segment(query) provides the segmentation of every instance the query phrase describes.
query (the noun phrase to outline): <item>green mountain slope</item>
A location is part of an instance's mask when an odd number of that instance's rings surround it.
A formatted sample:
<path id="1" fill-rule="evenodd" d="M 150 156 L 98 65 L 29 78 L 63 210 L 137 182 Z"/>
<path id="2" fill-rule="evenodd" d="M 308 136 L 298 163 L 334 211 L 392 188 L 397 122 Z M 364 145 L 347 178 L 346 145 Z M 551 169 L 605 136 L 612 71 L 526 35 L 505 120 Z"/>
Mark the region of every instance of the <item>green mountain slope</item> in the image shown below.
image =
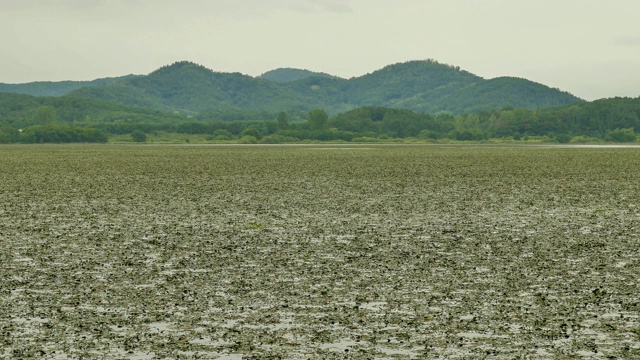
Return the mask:
<path id="1" fill-rule="evenodd" d="M 65 96 L 59 97 L 37 97 L 22 94 L 0 93 L 0 118 L 4 124 L 19 128 L 39 124 L 38 109 L 44 107 L 52 107 L 55 111 L 55 121 L 66 123 L 112 123 L 121 122 L 125 123 L 142 122 L 152 122 L 156 123 L 181 121 L 188 119 L 184 116 L 156 110 L 124 105 L 113 102 L 99 100 Z"/>
<path id="2" fill-rule="evenodd" d="M 549 87 L 526 79 L 511 77 L 500 77 L 476 83 L 468 87 L 462 89 L 457 93 L 457 97 L 468 101 L 469 106 L 450 110 L 454 112 L 458 112 L 462 109 L 471 109 L 473 112 L 508 106 L 519 108 L 526 108 L 530 109 L 543 108 L 573 103 L 578 99 L 567 92 L 560 91 Z M 475 98 L 475 103 L 480 105 L 471 106 Z"/>
<path id="3" fill-rule="evenodd" d="M 86 87 L 75 90 L 69 93 L 69 96 L 75 97 L 108 101 L 122 105 L 161 110 L 170 110 L 173 108 L 165 105 L 158 97 L 147 94 L 143 89 L 131 85 L 135 80 L 127 80 L 125 81 L 106 85 L 99 87 Z"/>
<path id="4" fill-rule="evenodd" d="M 394 107 L 405 99 L 428 93 L 438 89 L 446 89 L 449 94 L 465 86 L 482 80 L 482 78 L 452 66 L 441 64 L 432 60 L 424 61 L 413 61 L 391 65 L 369 74 L 349 80 L 347 91 L 350 102 L 360 105 L 369 106 L 381 106 Z M 424 96 L 423 101 L 429 101 L 428 97 Z"/>
<path id="5" fill-rule="evenodd" d="M 583 101 L 568 93 L 523 79 L 505 77 L 487 80 L 456 67 L 439 63 L 433 60 L 425 60 L 393 64 L 366 75 L 350 79 L 327 76 L 303 70 L 289 69 L 279 69 L 256 78 L 238 73 L 227 73 L 215 72 L 197 64 L 184 61 L 163 67 L 146 76 L 141 76 L 102 86 L 77 89 L 69 94 L 73 96 L 114 101 L 122 104 L 162 110 L 177 110 L 188 113 L 231 111 L 285 111 L 302 112 L 322 108 L 333 114 L 364 106 L 382 106 L 392 108 L 400 108 L 429 113 L 448 112 L 454 115 L 507 106 L 533 109 L 574 103 Z"/>
<path id="6" fill-rule="evenodd" d="M 214 72 L 202 66 L 189 62 L 184 61 L 163 67 L 146 76 L 97 88 L 81 89 L 74 91 L 70 95 L 79 97 L 98 98 L 138 106 L 180 110 L 187 112 L 199 112 L 212 109 L 237 109 L 252 110 L 275 109 L 292 109 L 305 108 L 308 100 L 288 90 L 269 80 L 259 79 L 237 73 L 226 73 Z M 118 95 L 123 91 L 128 91 L 128 95 L 123 99 Z"/>
<path id="7" fill-rule="evenodd" d="M 309 70 L 290 68 L 277 68 L 279 69 L 272 70 L 260 75 L 260 78 L 268 80 L 279 83 L 286 83 L 307 78 L 311 77 L 338 78 L 334 76 L 326 73 L 318 72 L 314 72 Z"/>
<path id="8" fill-rule="evenodd" d="M 406 109 L 378 107 L 361 107 L 340 113 L 327 119 L 326 126 L 314 129 L 305 119 L 305 113 L 286 112 L 293 121 L 281 127 L 275 119 L 281 115 L 276 111 L 233 111 L 213 110 L 190 116 L 170 111 L 163 111 L 124 105 L 107 101 L 66 96 L 58 97 L 37 97 L 19 94 L 0 93 L 0 143 L 23 142 L 67 142 L 72 138 L 78 141 L 106 141 L 106 134 L 129 134 L 136 129 L 148 133 L 161 132 L 216 135 L 217 130 L 241 138 L 244 130 L 266 137 L 270 141 L 295 141 L 305 139 L 350 141 L 357 138 L 416 137 L 426 139 L 482 140 L 492 138 L 511 137 L 515 139 L 537 136 L 544 137 L 543 141 L 574 142 L 590 141 L 594 138 L 607 141 L 622 142 L 634 141 L 637 137 L 635 131 L 640 128 L 640 98 L 614 98 L 546 108 L 530 109 L 506 107 L 455 116 L 445 113 L 436 114 L 422 113 Z M 495 81 L 499 86 L 522 81 L 507 78 Z M 39 130 L 50 133 L 40 139 L 36 136 Z M 530 83 L 534 88 L 542 85 Z M 102 132 L 94 134 L 91 129 Z M 464 90 L 473 90 L 472 85 Z"/>
<path id="9" fill-rule="evenodd" d="M 409 108 L 417 111 L 434 113 L 444 111 L 454 114 L 467 113 L 475 113 L 481 111 L 508 107 L 532 109 L 544 108 L 582 102 L 582 100 L 570 94 L 526 79 L 511 77 L 500 77 L 492 79 L 476 81 L 466 86 L 453 89 L 446 87 L 436 89 L 407 98 L 398 103 L 397 107 Z"/>
<path id="10" fill-rule="evenodd" d="M 49 82 L 35 82 L 20 84 L 12 84 L 0 83 L 0 92 L 9 93 L 23 94 L 35 96 L 60 96 L 65 95 L 74 90 L 87 87 L 95 87 L 110 84 L 137 77 L 137 75 L 127 75 L 127 76 L 107 78 L 98 79 L 90 81 L 71 81 Z"/>
<path id="11" fill-rule="evenodd" d="M 313 108 L 320 108 L 327 109 L 331 112 L 335 113 L 345 111 L 355 107 L 353 103 L 348 99 L 347 87 L 350 81 L 341 78 L 315 77 L 309 77 L 283 84 L 282 87 L 301 96 L 307 100 L 308 104 L 313 106 Z"/>

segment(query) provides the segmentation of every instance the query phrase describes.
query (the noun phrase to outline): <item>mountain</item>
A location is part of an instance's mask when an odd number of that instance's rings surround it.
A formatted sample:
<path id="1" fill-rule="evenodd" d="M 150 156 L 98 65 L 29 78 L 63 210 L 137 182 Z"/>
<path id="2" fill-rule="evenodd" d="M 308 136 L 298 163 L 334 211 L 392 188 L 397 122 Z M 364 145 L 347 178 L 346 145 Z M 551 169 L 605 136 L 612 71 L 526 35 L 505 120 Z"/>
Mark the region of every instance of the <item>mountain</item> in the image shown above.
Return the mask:
<path id="1" fill-rule="evenodd" d="M 71 81 L 49 82 L 40 81 L 21 84 L 12 84 L 0 83 L 0 93 L 8 93 L 23 94 L 35 96 L 60 96 L 65 95 L 74 90 L 87 87 L 95 87 L 110 84 L 137 77 L 137 75 L 127 75 L 127 76 L 104 78 L 88 81 Z"/>
<path id="2" fill-rule="evenodd" d="M 284 88 L 312 101 L 316 108 L 326 109 L 334 113 L 346 111 L 356 107 L 349 98 L 348 91 L 349 80 L 336 77 L 317 77 L 316 76 L 301 79 L 281 85 Z"/>
<path id="3" fill-rule="evenodd" d="M 565 92 L 526 79 L 503 77 L 487 80 L 454 66 L 439 63 L 433 60 L 412 61 L 390 65 L 369 74 L 347 80 L 336 78 L 323 78 L 311 77 L 282 85 L 298 93 L 318 100 L 329 109 L 336 109 L 338 112 L 361 106 L 380 106 L 392 108 L 399 108 L 428 113 L 448 112 L 453 114 L 472 113 L 490 109 L 508 107 L 533 109 L 577 103 L 583 100 Z"/>
<path id="4" fill-rule="evenodd" d="M 349 101 L 355 104 L 367 106 L 378 106 L 411 108 L 401 104 L 407 99 L 418 97 L 424 102 L 430 102 L 433 93 L 442 93 L 453 96 L 458 91 L 466 86 L 483 81 L 481 77 L 477 76 L 453 66 L 441 64 L 433 60 L 412 61 L 390 65 L 372 73 L 350 80 L 347 89 Z"/>
<path id="5" fill-rule="evenodd" d="M 507 107 L 533 109 L 545 108 L 581 102 L 583 101 L 568 93 L 526 79 L 511 77 L 501 77 L 487 80 L 483 79 L 458 88 L 452 92 L 450 88 L 440 88 L 424 93 L 420 93 L 413 97 L 408 97 L 399 102 L 396 107 L 412 109 L 416 111 L 432 113 L 444 111 L 454 114 L 467 113 L 476 113 L 482 111 Z"/>
<path id="6" fill-rule="evenodd" d="M 336 78 L 338 77 L 332 75 L 320 72 L 314 72 L 309 70 L 290 68 L 277 68 L 279 69 L 272 70 L 260 75 L 260 78 L 272 81 L 278 83 L 286 83 L 294 81 L 311 77 Z"/>
<path id="7" fill-rule="evenodd" d="M 120 122 L 124 123 L 139 122 L 176 122 L 187 120 L 186 116 L 178 114 L 133 106 L 129 106 L 107 101 L 66 96 L 54 97 L 38 97 L 22 94 L 0 93 L 0 121 L 19 128 L 36 124 L 38 120 L 38 109 L 44 107 L 51 107 L 55 109 L 55 120 L 65 123 L 87 122 L 96 123 L 111 123 Z"/>
<path id="8" fill-rule="evenodd" d="M 305 98 L 271 81 L 236 73 L 214 72 L 202 66 L 186 61 L 182 61 L 161 68 L 147 75 L 99 87 L 78 89 L 70 93 L 71 96 L 94 98 L 118 102 L 129 105 L 148 107 L 167 110 L 172 109 L 188 112 L 200 112 L 212 109 L 234 109 L 253 110 L 276 109 L 291 109 L 306 108 L 310 102 Z M 127 96 L 120 96 L 125 92 Z"/>
<path id="9" fill-rule="evenodd" d="M 233 111 L 270 112 L 285 111 L 302 113 L 319 108 L 333 114 L 364 106 L 379 106 L 433 113 L 445 112 L 453 114 L 470 113 L 496 108 L 513 107 L 533 109 L 570 104 L 584 101 L 568 93 L 524 79 L 504 77 L 487 80 L 454 66 L 439 63 L 433 60 L 423 60 L 393 64 L 363 76 L 346 79 L 299 69 L 277 69 L 256 77 L 235 73 L 215 72 L 200 65 L 184 61 L 165 66 L 147 75 L 128 78 L 98 86 L 90 86 L 70 91 L 69 96 L 106 100 L 126 105 L 193 114 L 205 112 L 209 114 Z"/>

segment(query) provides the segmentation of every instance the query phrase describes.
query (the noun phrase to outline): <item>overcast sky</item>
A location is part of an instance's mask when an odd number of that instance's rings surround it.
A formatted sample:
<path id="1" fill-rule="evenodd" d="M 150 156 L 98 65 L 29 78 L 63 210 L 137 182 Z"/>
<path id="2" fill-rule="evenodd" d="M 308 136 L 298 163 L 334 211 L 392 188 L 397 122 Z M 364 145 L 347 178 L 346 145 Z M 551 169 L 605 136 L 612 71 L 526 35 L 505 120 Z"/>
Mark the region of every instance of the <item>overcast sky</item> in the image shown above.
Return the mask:
<path id="1" fill-rule="evenodd" d="M 215 71 L 236 72 L 255 76 L 277 67 L 293 67 L 325 72 L 347 78 L 366 74 L 393 63 L 429 58 L 456 66 L 485 78 L 504 76 L 522 77 L 570 92 L 587 100 L 618 96 L 640 97 L 640 0 L 0 0 L 0 83 L 19 83 L 35 81 L 84 80 L 129 74 L 146 74 L 161 66 L 182 60 L 191 60 Z"/>

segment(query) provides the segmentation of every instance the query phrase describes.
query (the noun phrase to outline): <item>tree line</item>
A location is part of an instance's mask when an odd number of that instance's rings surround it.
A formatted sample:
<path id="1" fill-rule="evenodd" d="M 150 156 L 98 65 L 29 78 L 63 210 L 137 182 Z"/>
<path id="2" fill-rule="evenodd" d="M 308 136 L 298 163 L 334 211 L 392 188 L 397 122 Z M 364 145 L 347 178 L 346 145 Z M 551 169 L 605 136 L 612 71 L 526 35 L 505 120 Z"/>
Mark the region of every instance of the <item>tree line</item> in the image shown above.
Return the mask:
<path id="1" fill-rule="evenodd" d="M 0 143 L 91 142 L 107 142 L 110 136 L 135 133 L 151 134 L 160 132 L 204 135 L 207 140 L 274 143 L 297 142 L 306 140 L 355 142 L 413 138 L 429 140 L 447 139 L 479 141 L 493 139 L 525 140 L 530 137 L 542 137 L 548 141 L 564 143 L 571 141 L 577 142 L 596 141 L 628 142 L 637 140 L 635 130 L 640 128 L 640 98 L 614 98 L 536 110 L 506 107 L 499 109 L 455 116 L 445 112 L 434 114 L 420 113 L 409 110 L 380 107 L 361 107 L 332 116 L 320 108 L 309 112 L 245 112 L 237 110 L 234 120 L 222 120 L 211 117 L 189 116 L 152 110 L 106 109 L 95 107 L 95 113 L 88 114 L 87 108 L 66 103 L 61 108 L 52 104 L 41 104 L 35 108 L 17 106 L 11 111 L 0 112 Z"/>

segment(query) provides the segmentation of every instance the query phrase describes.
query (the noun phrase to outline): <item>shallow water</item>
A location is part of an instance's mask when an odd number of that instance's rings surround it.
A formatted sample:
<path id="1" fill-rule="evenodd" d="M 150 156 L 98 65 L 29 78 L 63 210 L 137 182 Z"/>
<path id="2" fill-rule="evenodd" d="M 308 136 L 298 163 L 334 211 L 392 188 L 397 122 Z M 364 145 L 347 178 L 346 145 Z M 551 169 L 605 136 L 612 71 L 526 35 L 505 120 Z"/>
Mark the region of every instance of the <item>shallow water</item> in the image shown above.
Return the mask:
<path id="1" fill-rule="evenodd" d="M 639 307 L 636 295 L 640 271 L 637 176 L 640 171 L 640 154 L 635 148 L 584 148 L 413 146 L 378 146 L 360 151 L 317 151 L 313 146 L 231 147 L 0 146 L 0 255 L 3 259 L 0 287 L 0 356 L 34 358 L 124 357 L 137 359 L 190 357 L 219 358 L 263 357 L 306 358 L 387 358 L 640 357 Z"/>

